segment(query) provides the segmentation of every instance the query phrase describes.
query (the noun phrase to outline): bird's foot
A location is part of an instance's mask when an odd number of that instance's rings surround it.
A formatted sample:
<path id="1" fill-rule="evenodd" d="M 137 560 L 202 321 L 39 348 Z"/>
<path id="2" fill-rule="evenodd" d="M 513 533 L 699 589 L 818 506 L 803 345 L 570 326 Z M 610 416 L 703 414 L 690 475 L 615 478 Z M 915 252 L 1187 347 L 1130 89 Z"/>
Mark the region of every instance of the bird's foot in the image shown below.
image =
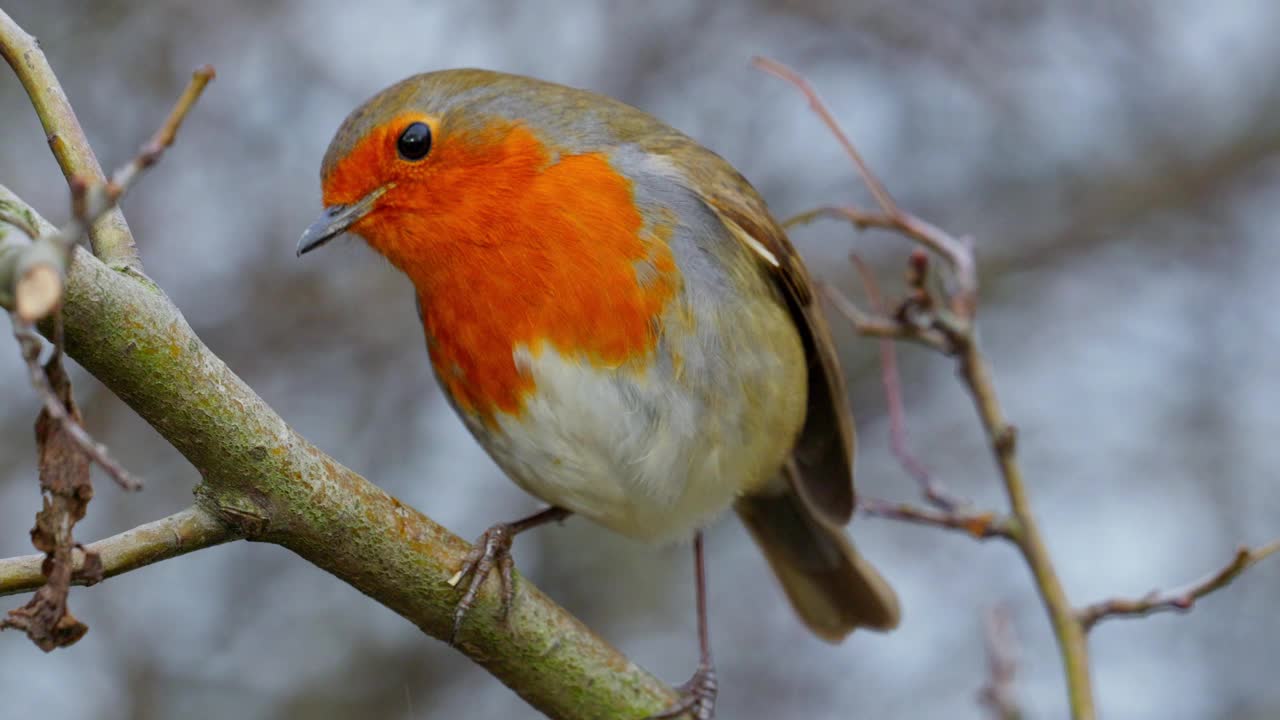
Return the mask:
<path id="1" fill-rule="evenodd" d="M 715 713 L 715 705 L 718 692 L 718 684 L 714 666 L 709 660 L 701 663 L 690 680 L 677 688 L 680 699 L 668 709 L 644 720 L 670 720 L 683 716 L 696 720 L 713 720 Z"/>
<path id="2" fill-rule="evenodd" d="M 511 523 L 498 523 L 486 530 L 477 540 L 456 574 L 449 580 L 449 584 L 455 586 L 466 579 L 466 592 L 455 608 L 453 629 L 450 639 L 450 644 L 456 644 L 464 619 L 473 606 L 484 583 L 495 568 L 499 571 L 501 585 L 500 616 L 503 622 L 507 622 L 514 595 L 513 570 L 514 564 L 510 553 L 513 539 L 516 532 Z"/>

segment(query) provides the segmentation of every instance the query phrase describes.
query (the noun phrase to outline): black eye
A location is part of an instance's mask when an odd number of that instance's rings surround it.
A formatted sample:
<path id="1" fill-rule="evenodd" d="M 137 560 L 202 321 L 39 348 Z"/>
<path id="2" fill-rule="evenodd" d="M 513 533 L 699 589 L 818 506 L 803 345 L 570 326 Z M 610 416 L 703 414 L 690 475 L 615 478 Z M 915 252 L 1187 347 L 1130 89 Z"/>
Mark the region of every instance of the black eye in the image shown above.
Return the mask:
<path id="1" fill-rule="evenodd" d="M 431 147 L 431 131 L 428 125 L 422 122 L 414 122 L 403 131 L 397 142 L 397 149 L 402 158 L 412 161 L 420 160 L 427 155 Z"/>

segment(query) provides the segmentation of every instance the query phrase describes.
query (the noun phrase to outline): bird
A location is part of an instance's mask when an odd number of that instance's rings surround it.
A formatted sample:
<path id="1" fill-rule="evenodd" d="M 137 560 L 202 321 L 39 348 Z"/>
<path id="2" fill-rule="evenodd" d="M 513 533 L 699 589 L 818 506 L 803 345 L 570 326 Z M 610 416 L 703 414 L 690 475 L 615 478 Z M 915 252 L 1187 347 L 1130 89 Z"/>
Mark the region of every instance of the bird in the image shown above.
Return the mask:
<path id="1" fill-rule="evenodd" d="M 854 424 L 834 344 L 803 262 L 755 188 L 728 161 L 652 115 L 609 96 L 525 76 L 478 69 L 449 69 L 414 75 L 375 94 L 342 121 L 320 164 L 323 213 L 299 237 L 299 257 L 346 232 L 359 237 L 411 281 L 431 363 L 443 393 L 472 435 L 515 484 L 548 505 L 532 516 L 491 526 L 474 544 L 451 583 L 466 581 L 454 615 L 454 640 L 488 575 L 498 570 L 504 616 L 513 599 L 511 541 L 522 532 L 575 514 L 625 536 L 657 544 L 692 540 L 700 661 L 676 704 L 654 717 L 713 718 L 718 686 L 709 638 L 703 529 L 731 508 L 747 527 L 800 619 L 817 636 L 835 644 L 857 627 L 890 631 L 901 618 L 898 597 L 877 570 L 856 551 L 844 529 L 854 512 Z"/>

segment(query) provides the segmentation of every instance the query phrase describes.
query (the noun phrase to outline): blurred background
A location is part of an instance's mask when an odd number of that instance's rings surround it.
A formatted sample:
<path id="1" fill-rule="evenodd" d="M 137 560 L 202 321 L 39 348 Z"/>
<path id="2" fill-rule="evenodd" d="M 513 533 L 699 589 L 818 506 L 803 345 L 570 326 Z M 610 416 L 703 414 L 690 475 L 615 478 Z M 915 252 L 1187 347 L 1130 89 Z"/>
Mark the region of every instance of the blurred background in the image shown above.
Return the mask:
<path id="1" fill-rule="evenodd" d="M 1280 244 L 1274 234 L 1280 219 L 1280 5 L 1270 0 L 1052 3 L 1047 0 L 765 0 L 715 3 L 451 2 L 16 0 L 5 9 L 41 40 L 104 164 L 115 168 L 151 133 L 198 64 L 213 63 L 219 74 L 169 154 L 124 203 L 149 273 L 170 294 L 202 338 L 301 432 L 334 456 L 465 537 L 537 507 L 498 472 L 443 403 L 431 375 L 406 282 L 355 240 L 298 261 L 294 241 L 319 210 L 318 163 L 346 112 L 377 90 L 416 71 L 479 65 L 601 90 L 651 111 L 724 155 L 750 177 L 782 218 L 821 203 L 870 202 L 840 150 L 793 89 L 748 67 L 752 54 L 772 55 L 812 79 L 903 206 L 957 233 L 975 236 L 981 260 L 983 337 L 1009 417 L 1018 424 L 1029 489 L 1066 588 L 1077 603 L 1183 583 L 1224 564 L 1238 543 L 1260 544 L 1280 532 L 1280 424 L 1275 405 L 1280 393 Z M 239 543 L 156 565 L 72 594 L 72 610 L 92 628 L 79 644 L 46 656 L 18 633 L 0 634 L 0 716 L 64 718 L 526 718 L 535 714 L 495 679 L 369 599 L 278 547 Z M 727 518 L 709 536 L 713 640 L 721 674 L 720 718 L 984 718 L 975 697 L 986 676 L 981 614 L 996 603 L 1009 607 L 1022 646 L 1015 689 L 1030 718 L 1067 716 L 1058 653 L 1026 570 L 1009 546 L 866 517 L 853 525 L 859 544 L 899 588 L 905 624 L 891 635 L 858 634 L 837 648 L 813 639 L 794 618 L 742 528 Z M 1101 715 L 1110 718 L 1268 718 L 1280 716 L 1274 659 L 1280 636 L 1280 563 L 1272 559 L 1186 615 L 1102 624 L 1091 637 Z M 671 682 L 684 681 L 697 659 L 688 547 L 646 548 L 573 520 L 520 538 L 517 563 L 538 585 L 645 666 Z M 185 507 L 198 473 L 114 396 L 81 372 L 76 386 L 88 427 L 148 484 L 130 496 L 103 480 L 77 537 L 92 540 Z M 986 507 L 1004 504 L 977 422 L 947 359 L 902 347 L 904 389 L 914 449 L 944 482 Z M 27 532 L 38 503 L 31 426 L 37 407 L 10 336 L 0 336 L 0 556 L 30 553 Z M 67 218 L 66 188 L 18 82 L 0 70 L 0 179 L 57 223 Z M 916 488 L 891 458 L 875 348 L 837 323 L 860 432 L 859 485 L 868 496 L 915 501 Z M 853 248 L 876 263 L 889 290 L 898 287 L 907 244 L 832 223 L 797 231 L 794 239 L 818 276 L 861 297 L 845 256 Z"/>

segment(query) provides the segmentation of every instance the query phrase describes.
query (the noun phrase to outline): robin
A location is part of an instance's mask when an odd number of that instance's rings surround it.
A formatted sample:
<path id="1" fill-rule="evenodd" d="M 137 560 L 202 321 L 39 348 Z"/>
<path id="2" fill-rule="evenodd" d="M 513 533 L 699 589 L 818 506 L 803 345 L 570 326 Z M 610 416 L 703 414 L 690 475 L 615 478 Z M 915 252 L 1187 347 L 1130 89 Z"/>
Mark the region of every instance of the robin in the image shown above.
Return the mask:
<path id="1" fill-rule="evenodd" d="M 327 149 L 321 171 L 325 212 L 299 238 L 299 256 L 346 231 L 360 236 L 413 282 L 429 355 L 440 384 L 464 424 L 514 483 L 551 506 L 522 520 L 494 525 L 481 536 L 452 582 L 468 578 L 455 615 L 455 637 L 488 574 L 499 570 L 504 614 L 512 599 L 510 547 L 515 534 L 576 513 L 623 535 L 650 541 L 693 539 L 700 661 L 678 704 L 658 717 L 712 718 L 717 687 L 708 638 L 702 528 L 731 506 L 755 538 L 800 618 L 818 637 L 837 643 L 856 627 L 891 630 L 900 620 L 896 594 L 852 546 L 844 531 L 854 509 L 852 420 L 833 344 L 802 262 L 757 192 L 729 163 L 685 135 L 636 108 L 602 95 L 517 75 L 463 68 L 415 75 L 380 92 L 348 116 Z"/>

